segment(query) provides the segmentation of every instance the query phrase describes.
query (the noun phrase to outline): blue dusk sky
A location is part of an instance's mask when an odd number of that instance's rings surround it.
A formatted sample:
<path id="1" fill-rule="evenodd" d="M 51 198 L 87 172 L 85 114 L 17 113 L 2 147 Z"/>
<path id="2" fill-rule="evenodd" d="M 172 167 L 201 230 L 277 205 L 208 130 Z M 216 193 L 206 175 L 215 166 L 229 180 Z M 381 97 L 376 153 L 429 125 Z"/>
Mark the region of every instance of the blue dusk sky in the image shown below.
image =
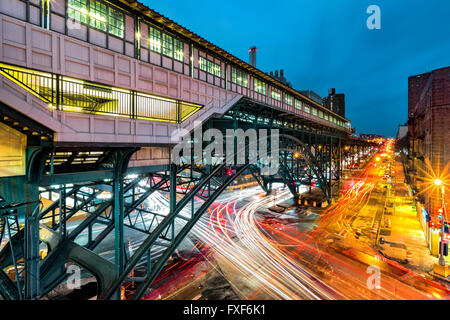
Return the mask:
<path id="1" fill-rule="evenodd" d="M 284 69 L 287 80 L 298 90 L 310 89 L 322 96 L 326 96 L 329 88 L 335 87 L 337 92 L 346 94 L 346 115 L 358 132 L 395 136 L 399 125 L 407 120 L 407 80 L 409 76 L 427 72 L 439 68 L 450 66 L 450 0 L 281 0 L 277 1 L 259 0 L 231 0 L 225 1 L 203 0 L 140 0 L 146 5 L 180 24 L 248 63 L 248 48 L 254 45 L 258 47 L 257 67 L 264 72 Z M 378 5 L 381 10 L 381 30 L 368 30 L 366 23 L 369 16 L 366 11 L 370 5 Z"/>

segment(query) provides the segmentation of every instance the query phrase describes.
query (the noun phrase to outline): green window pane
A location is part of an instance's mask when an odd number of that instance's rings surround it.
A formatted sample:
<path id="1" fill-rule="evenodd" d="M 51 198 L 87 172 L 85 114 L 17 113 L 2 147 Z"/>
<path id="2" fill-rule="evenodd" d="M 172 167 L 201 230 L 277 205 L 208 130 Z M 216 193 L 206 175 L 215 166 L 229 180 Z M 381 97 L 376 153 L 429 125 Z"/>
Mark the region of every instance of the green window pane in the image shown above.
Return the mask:
<path id="1" fill-rule="evenodd" d="M 221 71 L 222 73 L 221 67 L 220 65 L 206 59 L 202 57 L 199 57 L 199 69 L 203 71 L 207 72 L 213 75 L 221 77 Z"/>
<path id="2" fill-rule="evenodd" d="M 278 92 L 273 90 L 272 89 L 271 94 L 272 99 L 279 101 L 281 101 L 281 94 Z"/>
<path id="3" fill-rule="evenodd" d="M 286 94 L 285 97 L 285 103 L 289 105 L 292 105 L 293 101 L 293 97 L 289 95 Z"/>
<path id="4" fill-rule="evenodd" d="M 173 39 L 170 35 L 164 34 L 163 35 L 163 40 L 162 53 L 167 56 L 172 57 L 173 55 Z"/>
<path id="5" fill-rule="evenodd" d="M 199 57 L 199 69 L 203 71 L 207 71 L 207 63 L 206 59 L 202 58 L 204 57 Z"/>
<path id="6" fill-rule="evenodd" d="M 213 63 L 210 63 L 212 62 L 208 60 L 207 63 L 207 72 L 211 74 L 214 74 L 214 67 Z"/>
<path id="7" fill-rule="evenodd" d="M 178 60 L 179 61 L 183 61 L 184 57 L 184 43 L 179 40 L 174 38 L 174 59 Z"/>
<path id="8" fill-rule="evenodd" d="M 211 62 L 213 70 L 213 74 L 216 76 L 220 77 L 221 75 L 221 66 L 218 64 Z"/>
<path id="9" fill-rule="evenodd" d="M 304 104 L 304 110 L 306 113 L 310 113 L 310 107 L 308 105 Z"/>
<path id="10" fill-rule="evenodd" d="M 87 23 L 88 19 L 88 17 L 87 0 L 69 0 L 68 3 L 68 17 L 72 19 L 83 23 Z"/>
<path id="11" fill-rule="evenodd" d="M 254 79 L 254 91 L 264 95 L 266 95 L 266 86 L 264 82 L 259 80 L 260 79 Z"/>
<path id="12" fill-rule="evenodd" d="M 103 4 L 97 1 L 91 1 L 90 4 L 90 10 L 89 14 L 90 18 L 90 25 L 95 28 L 99 29 L 103 31 L 106 31 L 107 11 L 106 5 Z"/>
<path id="13" fill-rule="evenodd" d="M 302 105 L 300 100 L 295 99 L 295 108 L 300 110 L 302 109 Z"/>
<path id="14" fill-rule="evenodd" d="M 161 41 L 161 32 L 158 30 L 152 27 L 150 27 L 150 31 L 149 44 L 150 50 L 159 53 L 161 53 L 162 44 Z"/>
<path id="15" fill-rule="evenodd" d="M 124 15 L 120 12 L 117 10 L 110 8 L 109 9 L 109 33 L 121 38 L 125 37 L 124 36 Z"/>
<path id="16" fill-rule="evenodd" d="M 248 87 L 248 77 L 247 73 L 235 68 L 232 68 L 232 81 L 233 83 L 244 87 Z"/>

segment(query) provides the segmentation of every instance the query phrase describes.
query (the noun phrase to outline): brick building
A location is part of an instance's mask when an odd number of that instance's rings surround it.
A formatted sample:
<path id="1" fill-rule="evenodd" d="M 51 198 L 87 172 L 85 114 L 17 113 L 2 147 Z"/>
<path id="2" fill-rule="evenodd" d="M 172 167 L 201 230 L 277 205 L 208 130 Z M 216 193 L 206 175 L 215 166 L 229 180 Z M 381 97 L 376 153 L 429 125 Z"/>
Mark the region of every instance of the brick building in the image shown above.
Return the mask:
<path id="1" fill-rule="evenodd" d="M 450 161 L 450 67 L 448 67 L 409 77 L 408 82 L 408 129 L 409 147 L 408 170 L 411 175 L 414 188 L 419 192 L 419 198 L 429 213 L 434 216 L 441 206 L 442 198 L 438 188 L 427 188 L 432 181 L 433 173 L 440 176 Z M 445 196 L 447 204 L 450 195 L 448 191 L 450 187 L 449 183 L 450 177 L 447 171 L 446 192 Z"/>
<path id="2" fill-rule="evenodd" d="M 330 90 L 329 88 L 329 94 L 327 97 L 323 98 L 323 105 L 328 109 L 342 116 L 346 115 L 345 114 L 345 94 L 337 94 L 335 88 L 331 88 Z"/>

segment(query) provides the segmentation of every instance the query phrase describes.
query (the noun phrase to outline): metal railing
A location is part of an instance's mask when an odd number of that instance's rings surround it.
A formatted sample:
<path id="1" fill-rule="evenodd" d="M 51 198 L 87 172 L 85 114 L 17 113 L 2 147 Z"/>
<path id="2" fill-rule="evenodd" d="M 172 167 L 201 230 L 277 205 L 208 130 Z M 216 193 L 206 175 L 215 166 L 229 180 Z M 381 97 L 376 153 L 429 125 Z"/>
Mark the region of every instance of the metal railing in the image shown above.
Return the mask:
<path id="1" fill-rule="evenodd" d="M 132 90 L 117 88 L 75 79 L 59 75 L 3 65 L 0 65 L 0 73 L 35 95 L 57 110 L 63 111 L 120 116 L 129 118 L 181 123 L 204 106 L 173 99 L 159 97 Z"/>

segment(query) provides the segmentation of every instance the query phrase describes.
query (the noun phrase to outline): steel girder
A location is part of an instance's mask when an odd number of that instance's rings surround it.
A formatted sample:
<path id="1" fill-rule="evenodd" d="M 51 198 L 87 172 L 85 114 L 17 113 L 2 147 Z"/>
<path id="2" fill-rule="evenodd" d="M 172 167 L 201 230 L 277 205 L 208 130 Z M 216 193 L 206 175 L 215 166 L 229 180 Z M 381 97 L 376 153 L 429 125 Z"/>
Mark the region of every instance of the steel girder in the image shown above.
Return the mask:
<path id="1" fill-rule="evenodd" d="M 194 186 L 179 201 L 172 204 L 172 210 L 156 227 L 149 235 L 139 248 L 133 254 L 125 266 L 124 272 L 120 275 L 114 284 L 107 291 L 100 295 L 100 299 L 109 299 L 113 298 L 114 294 L 145 255 L 149 253 L 158 240 L 164 240 L 168 242 L 161 257 L 159 257 L 155 263 L 147 267 L 148 271 L 132 298 L 139 299 L 155 279 L 177 247 L 186 236 L 203 214 L 217 198 L 229 185 L 233 180 L 249 168 L 249 164 L 237 167 L 233 176 L 228 176 L 224 177 L 223 170 L 228 166 L 224 163 L 209 169 L 210 173 L 197 180 Z M 209 195 L 206 201 L 198 208 L 192 207 L 193 211 L 193 215 L 187 219 L 182 214 L 183 209 L 192 201 L 197 197 L 205 194 Z M 175 231 L 174 226 L 176 219 L 182 220 L 184 224 L 181 230 Z M 172 189 L 177 186 L 172 184 L 177 180 L 176 174 L 176 170 L 172 169 L 171 172 Z M 220 184 L 213 186 L 212 180 L 220 181 Z M 190 170 L 192 172 L 196 164 L 192 164 Z M 170 238 L 166 237 L 168 233 L 172 234 Z"/>
<path id="2" fill-rule="evenodd" d="M 297 189 L 301 182 L 305 182 L 305 174 L 309 177 L 309 186 L 313 177 L 318 180 L 318 184 L 328 202 L 331 204 L 333 185 L 338 184 L 341 176 L 342 141 L 346 140 L 346 134 L 341 131 L 320 125 L 288 115 L 274 109 L 259 108 L 254 102 L 243 99 L 221 118 L 210 120 L 211 124 L 204 126 L 217 128 L 225 132 L 228 129 L 278 129 L 280 133 L 280 148 L 281 156 L 280 171 L 278 176 L 266 177 L 267 184 L 280 180 L 287 184 L 294 197 L 298 197 Z M 308 173 L 298 169 L 303 165 L 308 168 Z M 296 159 L 292 156 L 297 153 L 301 156 Z"/>

